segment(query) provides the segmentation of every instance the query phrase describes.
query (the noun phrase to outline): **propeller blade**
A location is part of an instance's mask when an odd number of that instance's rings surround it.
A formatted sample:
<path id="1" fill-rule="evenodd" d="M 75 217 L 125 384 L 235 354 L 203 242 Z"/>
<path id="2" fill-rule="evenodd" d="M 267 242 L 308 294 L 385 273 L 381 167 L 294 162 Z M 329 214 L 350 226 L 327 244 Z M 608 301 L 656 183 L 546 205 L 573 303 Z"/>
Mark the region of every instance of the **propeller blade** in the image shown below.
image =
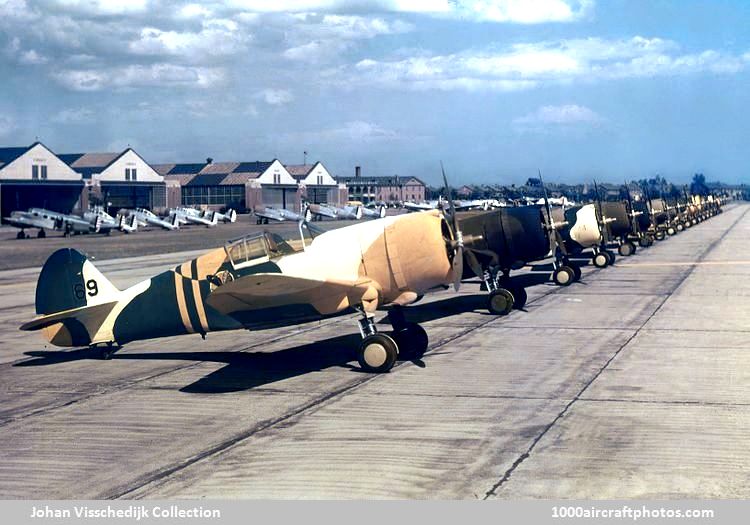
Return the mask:
<path id="1" fill-rule="evenodd" d="M 452 265 L 453 277 L 454 277 L 453 286 L 455 291 L 458 292 L 460 288 L 461 281 L 463 273 L 463 246 L 459 244 L 456 248 L 454 254 Z"/>

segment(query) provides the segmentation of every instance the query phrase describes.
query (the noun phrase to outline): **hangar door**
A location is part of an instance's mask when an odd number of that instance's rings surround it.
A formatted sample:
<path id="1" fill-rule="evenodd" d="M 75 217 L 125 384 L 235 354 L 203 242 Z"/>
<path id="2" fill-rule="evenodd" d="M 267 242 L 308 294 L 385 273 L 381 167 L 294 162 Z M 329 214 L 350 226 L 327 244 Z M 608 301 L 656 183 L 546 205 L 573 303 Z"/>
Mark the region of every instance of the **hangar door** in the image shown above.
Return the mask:
<path id="1" fill-rule="evenodd" d="M 295 209 L 296 192 L 296 188 L 266 187 L 262 187 L 262 201 L 264 206 L 268 206 L 276 208 L 285 208 L 291 210 Z"/>
<path id="2" fill-rule="evenodd" d="M 329 197 L 331 190 L 329 187 L 319 186 L 307 186 L 307 201 L 318 204 L 326 204 L 330 202 Z"/>

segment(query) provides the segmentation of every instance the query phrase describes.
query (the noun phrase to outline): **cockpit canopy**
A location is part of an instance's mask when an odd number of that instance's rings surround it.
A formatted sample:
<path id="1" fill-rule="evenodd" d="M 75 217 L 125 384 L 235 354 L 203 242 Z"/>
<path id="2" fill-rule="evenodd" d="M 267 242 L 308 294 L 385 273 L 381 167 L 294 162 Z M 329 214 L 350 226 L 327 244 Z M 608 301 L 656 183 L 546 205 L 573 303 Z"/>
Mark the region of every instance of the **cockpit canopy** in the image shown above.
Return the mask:
<path id="1" fill-rule="evenodd" d="M 225 246 L 225 250 L 234 269 L 242 268 L 258 264 L 284 256 L 304 251 L 314 238 L 319 235 L 322 231 L 306 223 L 300 223 L 297 231 L 285 231 L 277 233 L 266 230 L 262 232 L 250 234 L 241 238 L 228 241 Z"/>

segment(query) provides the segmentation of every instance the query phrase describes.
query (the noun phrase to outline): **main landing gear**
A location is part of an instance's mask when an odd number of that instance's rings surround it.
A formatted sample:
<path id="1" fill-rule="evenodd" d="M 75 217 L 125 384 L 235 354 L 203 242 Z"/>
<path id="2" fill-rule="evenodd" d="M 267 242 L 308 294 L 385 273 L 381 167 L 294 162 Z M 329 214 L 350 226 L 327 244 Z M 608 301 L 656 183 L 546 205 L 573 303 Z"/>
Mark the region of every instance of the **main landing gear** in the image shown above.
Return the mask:
<path id="1" fill-rule="evenodd" d="M 594 254 L 592 258 L 592 263 L 598 268 L 604 268 L 615 263 L 615 255 L 612 251 L 600 248 L 596 248 Z"/>
<path id="2" fill-rule="evenodd" d="M 628 240 L 619 245 L 618 250 L 619 255 L 624 257 L 634 255 L 637 249 L 635 244 L 632 241 Z"/>
<path id="3" fill-rule="evenodd" d="M 643 248 L 649 247 L 653 245 L 654 241 L 652 237 L 648 235 L 643 235 L 639 238 L 638 242 L 639 246 Z"/>
<path id="4" fill-rule="evenodd" d="M 400 307 L 394 307 L 389 313 L 389 319 L 394 329 L 391 335 L 377 332 L 374 317 L 363 310 L 359 310 L 363 317 L 358 321 L 362 340 L 358 354 L 358 362 L 363 371 L 374 373 L 381 373 L 388 372 L 394 365 L 400 356 L 403 359 L 415 359 L 421 357 L 427 350 L 429 341 L 426 332 L 419 324 L 407 322 Z"/>
<path id="5" fill-rule="evenodd" d="M 525 306 L 527 299 L 527 293 L 524 288 L 511 282 L 509 274 L 509 270 L 503 270 L 501 276 L 497 271 L 485 270 L 483 276 L 484 286 L 489 292 L 487 300 L 487 307 L 489 312 L 496 315 L 506 315 L 510 313 L 513 308 L 520 309 Z"/>

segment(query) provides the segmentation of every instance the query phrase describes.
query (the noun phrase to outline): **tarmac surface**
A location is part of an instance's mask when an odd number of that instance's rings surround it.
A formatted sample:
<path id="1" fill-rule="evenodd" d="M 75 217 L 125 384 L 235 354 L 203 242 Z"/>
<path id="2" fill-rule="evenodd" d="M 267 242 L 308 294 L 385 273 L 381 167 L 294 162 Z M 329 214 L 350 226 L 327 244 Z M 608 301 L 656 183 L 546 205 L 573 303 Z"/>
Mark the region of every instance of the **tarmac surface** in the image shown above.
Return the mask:
<path id="1" fill-rule="evenodd" d="M 584 268 L 582 282 L 563 289 L 546 283 L 530 288 L 527 309 L 500 318 L 487 314 L 478 284 L 464 284 L 459 294 L 442 291 L 407 309 L 408 319 L 421 322 L 430 337 L 430 350 L 420 362 L 401 362 L 388 374 L 372 375 L 359 372 L 354 355 L 359 338 L 353 315 L 293 327 L 255 332 L 231 332 L 130 343 L 109 361 L 97 360 L 88 349 L 61 351 L 45 345 L 37 334 L 19 332 L 16 327 L 32 317 L 37 268 L 0 271 L 0 498 L 453 498 L 749 498 L 750 360 L 750 205 L 735 205 L 722 214 L 604 269 Z M 99 262 L 96 266 L 122 288 L 190 257 L 184 253 Z"/>

